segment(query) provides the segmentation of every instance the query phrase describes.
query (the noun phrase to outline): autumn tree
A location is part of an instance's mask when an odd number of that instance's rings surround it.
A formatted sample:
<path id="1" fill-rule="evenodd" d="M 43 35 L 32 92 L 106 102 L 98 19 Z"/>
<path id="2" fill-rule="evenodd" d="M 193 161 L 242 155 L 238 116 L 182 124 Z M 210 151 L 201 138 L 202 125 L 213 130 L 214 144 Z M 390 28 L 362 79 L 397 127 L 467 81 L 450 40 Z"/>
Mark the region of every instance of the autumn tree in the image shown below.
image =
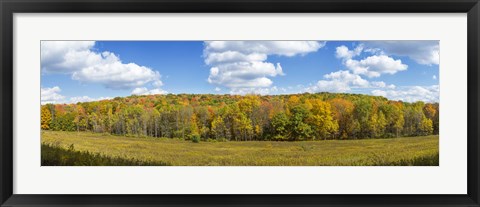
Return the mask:
<path id="1" fill-rule="evenodd" d="M 356 120 L 358 121 L 359 127 L 359 131 L 358 136 L 362 138 L 372 137 L 374 126 L 372 123 L 373 123 L 374 118 L 370 117 L 374 114 L 373 111 L 373 104 L 372 100 L 368 98 L 369 99 L 361 99 L 356 102 L 355 105 L 354 115 Z"/>
<path id="2" fill-rule="evenodd" d="M 329 101 L 333 108 L 332 110 L 335 118 L 336 119 L 338 123 L 337 137 L 341 139 L 346 139 L 350 137 L 353 137 L 354 134 L 356 129 L 353 116 L 354 106 L 354 104 L 350 101 L 340 98 L 335 98 Z"/>
<path id="3" fill-rule="evenodd" d="M 49 109 L 47 105 L 41 107 L 41 128 L 42 130 L 46 130 L 50 129 L 51 120 L 52 120 L 51 114 Z"/>
<path id="4" fill-rule="evenodd" d="M 438 103 L 428 103 L 427 105 L 426 103 L 423 109 L 425 116 L 432 121 L 432 126 L 433 130 L 432 133 L 434 134 L 438 134 L 439 132 L 439 127 L 438 129 L 439 123 L 439 114 L 438 107 L 439 107 Z"/>
<path id="5" fill-rule="evenodd" d="M 296 141 L 300 140 L 331 139 L 385 138 L 407 136 L 421 136 L 439 133 L 439 103 L 434 103 L 390 101 L 385 98 L 358 94 L 344 94 L 322 93 L 310 94 L 306 93 L 291 95 L 246 95 L 172 94 L 162 95 L 119 97 L 109 100 L 86 102 L 71 104 L 47 104 L 41 106 L 41 126 L 42 130 L 77 131 L 87 131 L 132 136 L 143 136 L 190 139 L 193 135 L 202 140 L 210 139 L 243 141 L 258 140 Z"/>
<path id="6" fill-rule="evenodd" d="M 220 139 L 224 139 L 228 136 L 226 136 L 227 132 L 227 128 L 226 127 L 223 118 L 220 116 L 218 116 L 214 118 L 211 124 L 211 128 L 214 139 L 218 140 Z"/>
<path id="7" fill-rule="evenodd" d="M 428 118 L 424 116 L 422 119 L 420 126 L 420 131 L 419 135 L 428 135 L 433 133 L 433 121 Z"/>
<path id="8" fill-rule="evenodd" d="M 306 104 L 309 109 L 310 109 L 311 113 L 307 120 L 313 127 L 314 133 L 318 139 L 326 139 L 333 136 L 337 131 L 339 127 L 338 122 L 334 119 L 330 104 L 319 99 L 315 99 L 311 100 L 308 100 Z"/>

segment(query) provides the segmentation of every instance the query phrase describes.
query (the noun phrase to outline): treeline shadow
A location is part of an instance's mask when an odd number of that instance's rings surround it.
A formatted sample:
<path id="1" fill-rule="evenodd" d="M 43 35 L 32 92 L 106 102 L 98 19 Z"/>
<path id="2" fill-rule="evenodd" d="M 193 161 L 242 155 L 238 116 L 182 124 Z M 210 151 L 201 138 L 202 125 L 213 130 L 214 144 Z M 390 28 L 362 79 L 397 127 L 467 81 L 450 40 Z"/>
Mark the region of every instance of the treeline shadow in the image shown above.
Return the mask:
<path id="1" fill-rule="evenodd" d="M 51 144 L 41 143 L 41 165 L 44 166 L 168 166 L 169 164 L 164 162 L 154 161 L 146 161 L 135 159 L 128 159 L 117 157 L 111 157 L 103 155 L 99 153 L 93 153 L 86 151 L 75 151 L 73 144 L 67 149 L 64 148 L 57 145 Z"/>

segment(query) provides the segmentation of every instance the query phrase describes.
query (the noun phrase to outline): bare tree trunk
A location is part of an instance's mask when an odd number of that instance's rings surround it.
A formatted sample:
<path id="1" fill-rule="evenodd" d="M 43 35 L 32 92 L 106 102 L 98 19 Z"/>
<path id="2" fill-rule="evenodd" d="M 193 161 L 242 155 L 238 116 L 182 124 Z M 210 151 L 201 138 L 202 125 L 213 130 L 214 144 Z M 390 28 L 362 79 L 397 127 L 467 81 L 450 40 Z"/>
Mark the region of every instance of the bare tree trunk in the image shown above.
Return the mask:
<path id="1" fill-rule="evenodd" d="M 155 137 L 157 137 L 158 136 L 157 131 L 157 126 L 158 118 L 155 118 Z"/>

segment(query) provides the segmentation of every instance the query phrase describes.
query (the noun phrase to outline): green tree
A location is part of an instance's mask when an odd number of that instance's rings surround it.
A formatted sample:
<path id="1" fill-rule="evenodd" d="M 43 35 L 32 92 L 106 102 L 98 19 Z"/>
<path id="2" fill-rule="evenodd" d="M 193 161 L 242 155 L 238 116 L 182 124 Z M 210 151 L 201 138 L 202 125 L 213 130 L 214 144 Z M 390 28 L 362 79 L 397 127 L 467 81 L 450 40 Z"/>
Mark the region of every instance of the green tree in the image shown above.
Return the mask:
<path id="1" fill-rule="evenodd" d="M 371 130 L 373 130 L 375 125 L 372 125 L 372 120 L 376 119 L 371 117 L 374 113 L 372 113 L 373 111 L 373 101 L 369 98 L 365 99 L 359 99 L 355 104 L 354 116 L 356 120 L 357 120 L 359 125 L 359 129 L 358 136 L 362 138 L 367 138 L 372 136 L 374 132 Z"/>
<path id="2" fill-rule="evenodd" d="M 289 121 L 287 116 L 285 113 L 281 112 L 282 113 L 275 114 L 272 118 L 271 122 L 272 130 L 272 139 L 275 140 L 283 141 L 284 140 L 288 140 L 289 135 L 288 134 L 289 130 L 288 132 Z"/>
<path id="3" fill-rule="evenodd" d="M 41 126 L 42 130 L 87 131 L 125 135 L 177 138 L 188 139 L 195 135 L 199 140 L 216 139 L 224 139 L 240 141 L 257 140 L 286 140 L 290 141 L 320 139 L 354 139 L 361 138 L 415 136 L 438 134 L 439 130 L 439 103 L 434 103 L 390 101 L 385 98 L 358 94 L 346 94 L 320 93 L 312 94 L 307 93 L 291 95 L 244 95 L 175 94 L 161 95 L 119 97 L 109 100 L 96 101 L 71 104 L 49 104 L 41 106 Z"/>
<path id="4" fill-rule="evenodd" d="M 303 105 L 297 105 L 291 109 L 291 116 L 289 120 L 290 139 L 291 140 L 307 140 L 313 137 L 313 132 L 312 127 L 308 124 L 306 122 L 308 117 L 310 117 L 310 113 L 308 109 Z"/>

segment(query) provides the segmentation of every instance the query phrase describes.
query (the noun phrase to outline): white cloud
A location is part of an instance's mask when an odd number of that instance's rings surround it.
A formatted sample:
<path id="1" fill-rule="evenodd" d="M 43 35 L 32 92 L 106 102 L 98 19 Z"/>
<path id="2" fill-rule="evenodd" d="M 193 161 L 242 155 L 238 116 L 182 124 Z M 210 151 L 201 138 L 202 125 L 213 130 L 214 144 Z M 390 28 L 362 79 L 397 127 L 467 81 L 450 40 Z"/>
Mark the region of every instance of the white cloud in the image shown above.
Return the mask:
<path id="1" fill-rule="evenodd" d="M 267 59 L 267 54 L 256 53 L 248 54 L 244 54 L 237 51 L 227 51 L 223 52 L 219 52 L 209 53 L 206 55 L 205 62 L 206 64 L 211 65 L 220 63 L 249 62 L 261 62 Z"/>
<path id="2" fill-rule="evenodd" d="M 352 58 L 361 54 L 363 50 L 363 45 L 357 46 L 354 50 L 350 50 L 345 46 L 342 45 L 336 48 L 336 57 L 341 58 L 344 65 L 355 74 L 364 75 L 370 78 L 379 77 L 383 74 L 394 74 L 400 71 L 407 70 L 408 66 L 403 64 L 401 60 L 396 60 L 388 56 L 384 55 L 373 55 L 365 58 L 361 60 L 356 60 Z"/>
<path id="3" fill-rule="evenodd" d="M 217 92 L 221 91 L 221 88 L 217 87 L 213 90 L 215 90 Z"/>
<path id="4" fill-rule="evenodd" d="M 382 81 L 374 82 L 370 82 L 362 78 L 360 75 L 356 74 L 350 73 L 350 71 L 344 71 L 340 70 L 342 71 L 333 72 L 329 74 L 324 75 L 324 80 L 320 80 L 314 85 L 305 88 L 304 90 L 309 93 L 322 92 L 347 92 L 352 90 L 352 88 L 395 88 L 394 84 L 388 85 Z"/>
<path id="5" fill-rule="evenodd" d="M 99 83 L 108 88 L 115 89 L 127 89 L 142 86 L 150 82 L 155 83 L 159 82 L 161 86 L 160 75 L 158 72 L 146 67 L 137 65 L 133 63 L 123 64 L 115 54 L 108 52 L 101 53 L 102 59 L 99 63 L 86 67 L 79 71 L 74 72 L 72 75 L 72 80 L 78 80 L 82 82 L 86 82 Z"/>
<path id="6" fill-rule="evenodd" d="M 237 62 L 235 63 L 221 64 L 211 68 L 209 77 L 207 82 L 223 86 L 230 88 L 253 87 L 269 87 L 273 82 L 269 77 L 274 77 L 278 75 L 284 75 L 281 65 L 278 63 L 276 67 L 272 63 L 264 62 Z"/>
<path id="7" fill-rule="evenodd" d="M 432 79 L 437 80 L 437 76 L 435 75 L 433 75 Z"/>
<path id="8" fill-rule="evenodd" d="M 438 65 L 440 60 L 440 54 L 439 41 L 431 41 L 422 40 L 418 41 L 367 41 L 363 43 L 366 47 L 379 51 L 384 54 L 389 55 L 403 56 L 407 56 L 419 64 L 426 65 Z"/>
<path id="9" fill-rule="evenodd" d="M 304 55 L 308 53 L 316 51 L 325 45 L 325 42 L 309 41 L 206 41 L 204 44 L 204 53 L 205 63 L 210 66 L 210 74 L 208 78 L 209 83 L 230 88 L 232 93 L 256 92 L 263 88 L 268 88 L 273 84 L 272 77 L 285 75 L 280 63 L 275 63 L 266 62 L 268 55 L 275 55 L 291 57 L 297 55 Z"/>
<path id="10" fill-rule="evenodd" d="M 409 102 L 423 101 L 426 102 L 439 102 L 439 85 L 433 85 L 431 86 L 419 86 L 403 87 L 397 90 L 374 90 L 371 92 L 373 95 L 386 97 L 391 100 L 397 100 Z"/>
<path id="11" fill-rule="evenodd" d="M 106 97 L 92 98 L 88 96 L 79 96 L 77 97 L 73 97 L 69 98 L 69 101 L 65 103 L 70 103 L 87 102 L 97 101 L 104 100 L 108 100 L 113 98 L 111 97 Z"/>
<path id="12" fill-rule="evenodd" d="M 144 87 L 140 88 L 135 88 L 131 93 L 131 94 L 136 95 L 143 95 L 144 93 L 148 93 L 148 89 Z"/>
<path id="13" fill-rule="evenodd" d="M 361 45 L 357 46 L 354 50 L 350 50 L 345 46 L 343 45 L 336 48 L 336 56 L 337 58 L 346 59 L 351 59 L 356 56 L 360 55 L 363 50 L 363 45 Z"/>
<path id="14" fill-rule="evenodd" d="M 123 63 L 119 57 L 113 53 L 106 51 L 99 53 L 94 50 L 95 41 L 41 41 L 41 67 L 43 72 L 48 73 L 56 73 L 71 74 L 73 80 L 77 80 L 82 82 L 97 83 L 103 85 L 108 88 L 115 89 L 129 89 L 142 86 L 151 83 L 154 87 L 158 88 L 162 85 L 160 73 L 149 68 L 132 63 Z"/>
<path id="15" fill-rule="evenodd" d="M 316 85 L 310 86 L 306 88 L 305 87 L 305 91 L 310 93 L 321 92 L 343 92 L 350 91 L 351 89 L 349 84 L 345 82 L 334 81 L 328 80 L 319 80 Z"/>
<path id="16" fill-rule="evenodd" d="M 257 94 L 264 95 L 277 92 L 280 90 L 275 86 L 272 87 L 262 88 L 250 87 L 252 88 L 234 88 L 229 92 L 232 94 L 244 95 L 249 94 Z"/>
<path id="17" fill-rule="evenodd" d="M 85 67 L 94 64 L 102 59 L 96 55 L 91 50 L 95 43 L 94 41 L 41 41 L 41 67 L 42 71 L 46 72 L 57 73 L 69 73 L 80 70 Z"/>
<path id="18" fill-rule="evenodd" d="M 87 102 L 97 101 L 101 100 L 112 99 L 111 97 L 106 97 L 92 98 L 87 96 L 83 96 L 71 97 L 67 99 L 66 97 L 60 94 L 61 90 L 60 87 L 56 86 L 55 87 L 49 88 L 41 88 L 41 104 L 49 104 L 47 103 L 55 104 L 59 104 L 66 103 L 66 104 L 70 103 Z"/>
<path id="19" fill-rule="evenodd" d="M 348 71 L 336 71 L 338 72 L 333 72 L 329 74 L 324 75 L 324 76 L 326 79 L 335 80 L 339 80 L 339 81 L 352 83 L 354 85 L 358 86 L 367 87 L 369 82 L 363 79 L 358 75 L 353 74 Z"/>
<path id="20" fill-rule="evenodd" d="M 153 82 L 152 85 L 153 86 L 156 88 L 161 88 L 159 87 L 163 86 L 163 82 L 161 80 L 157 80 Z M 160 75 L 159 73 L 158 75 Z"/>
<path id="21" fill-rule="evenodd" d="M 150 90 L 145 87 L 139 87 L 141 88 L 136 88 L 130 93 L 133 95 L 148 95 L 163 94 L 167 94 L 168 92 L 161 89 L 152 89 Z"/>
<path id="22" fill-rule="evenodd" d="M 371 82 L 371 84 L 374 88 L 375 87 L 383 88 L 387 86 L 385 82 L 381 81 L 377 82 Z"/>
<path id="23" fill-rule="evenodd" d="M 344 64 L 348 68 L 354 73 L 364 75 L 371 78 L 374 77 L 378 77 L 382 74 L 394 74 L 400 71 L 407 70 L 408 66 L 404 64 L 403 65 L 401 60 L 396 60 L 390 57 L 383 55 L 374 55 L 361 60 L 360 61 L 351 59 L 346 60 Z"/>
<path id="24" fill-rule="evenodd" d="M 391 53 L 387 53 L 381 49 L 374 47 L 369 44 L 363 43 L 351 50 L 346 46 L 343 45 L 336 48 L 335 56 L 342 60 L 342 64 L 349 70 L 342 70 L 324 75 L 322 80 L 320 80 L 315 84 L 303 89 L 307 92 L 348 92 L 354 89 L 360 89 L 359 91 L 387 97 L 387 98 L 408 101 L 422 100 L 431 102 L 438 100 L 438 87 L 401 87 L 399 90 L 394 84 L 387 84 L 382 81 L 367 81 L 364 77 L 372 78 L 379 77 L 385 74 L 394 74 L 408 69 L 408 65 L 402 63 L 402 60 L 387 56 Z M 401 51 L 395 51 L 396 55 Z M 365 52 L 367 56 L 362 56 Z M 366 89 L 374 89 L 372 90 L 364 90 Z"/>
<path id="25" fill-rule="evenodd" d="M 211 52 L 216 53 L 230 51 L 236 51 L 243 54 L 254 54 L 277 55 L 288 56 L 303 55 L 312 52 L 316 51 L 324 46 L 325 46 L 325 42 L 311 41 L 205 41 L 205 48 L 210 54 Z"/>
<path id="26" fill-rule="evenodd" d="M 51 103 L 53 104 L 58 103 L 64 101 L 65 97 L 61 95 L 60 94 L 61 90 L 60 87 L 56 86 L 55 87 L 49 88 L 41 88 L 41 102 L 42 106 L 44 104 Z"/>

